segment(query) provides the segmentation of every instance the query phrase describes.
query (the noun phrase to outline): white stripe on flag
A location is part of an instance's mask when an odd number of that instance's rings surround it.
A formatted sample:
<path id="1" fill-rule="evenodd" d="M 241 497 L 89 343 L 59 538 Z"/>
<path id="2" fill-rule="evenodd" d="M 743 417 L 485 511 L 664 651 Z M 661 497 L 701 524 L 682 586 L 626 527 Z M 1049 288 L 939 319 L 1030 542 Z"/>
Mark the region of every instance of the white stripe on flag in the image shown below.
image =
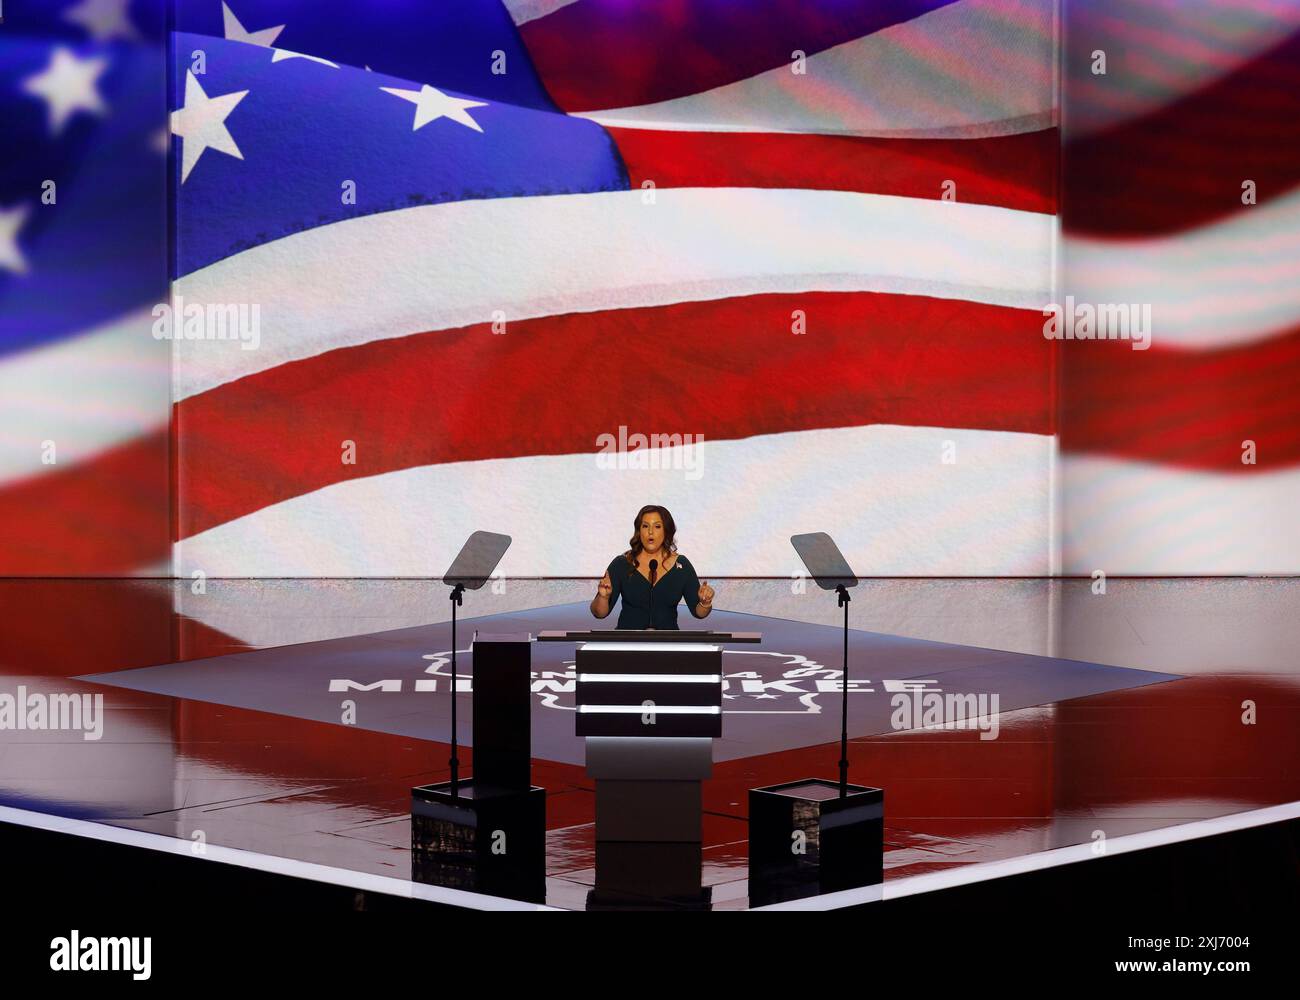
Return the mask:
<path id="1" fill-rule="evenodd" d="M 629 128 L 814 133 L 923 138 L 970 138 L 1038 131 L 1055 125 L 1055 36 L 1053 0 L 965 0 L 806 57 L 806 73 L 795 74 L 790 63 L 743 80 L 686 97 L 640 106 L 581 113 L 605 125 Z M 798 38 L 791 38 L 791 49 L 798 49 Z"/>
<path id="2" fill-rule="evenodd" d="M 579 1 L 577 0 L 502 0 L 511 18 L 517 26 L 545 16 Z"/>
<path id="3" fill-rule="evenodd" d="M 1225 77 L 1300 30 L 1300 5 L 1291 0 L 1256 0 L 1231 4 L 1182 0 L 1125 0 L 1121 3 L 1070 3 L 1068 22 L 1071 40 L 1081 39 L 1068 82 L 1068 138 L 1073 139 L 1119 125 L 1159 110 Z M 1092 52 L 1105 51 L 1109 60 L 1105 74 L 1091 72 Z"/>
<path id="4" fill-rule="evenodd" d="M 146 309 L 84 333 L 0 359 L 0 482 L 8 482 L 88 461 L 109 448 L 166 428 L 170 407 L 171 346 L 151 338 L 153 319 Z M 53 442 L 56 465 L 43 464 L 44 441 Z"/>
<path id="5" fill-rule="evenodd" d="M 1098 569 L 1108 574 L 1170 575 L 1261 574 L 1293 575 L 1300 566 L 1300 532 L 1294 531 L 1295 511 L 1300 508 L 1300 468 L 1237 475 L 1179 470 L 1155 464 L 1103 457 L 1063 454 L 1059 474 L 1062 485 L 1063 573 L 1089 576 Z"/>
<path id="6" fill-rule="evenodd" d="M 1074 294 L 1077 303 L 1151 304 L 1153 345 L 1192 349 L 1206 349 L 1263 340 L 1300 325 L 1300 194 L 1299 190 L 1250 208 L 1243 207 L 1239 216 L 1185 233 L 1144 240 L 1094 239 L 1066 236 L 1062 245 L 1062 274 L 1067 282 L 1063 293 Z"/>
<path id="7" fill-rule="evenodd" d="M 176 341 L 175 393 L 177 401 L 250 374 L 344 346 L 491 321 L 668 304 L 771 292 L 870 291 L 920 295 L 1037 309 L 1048 303 L 1055 217 L 996 207 L 837 191 L 726 189 L 661 189 L 647 205 L 641 191 L 466 201 L 376 214 L 302 232 L 243 252 L 183 277 L 174 286 L 186 303 L 246 303 L 260 305 L 261 347 L 246 351 L 238 340 Z"/>
<path id="8" fill-rule="evenodd" d="M 439 464 L 335 484 L 251 514 L 181 541 L 175 547 L 177 576 L 188 577 L 197 569 L 210 576 L 430 576 L 443 570 L 470 532 L 483 527 L 515 537 L 500 569 L 507 575 L 597 576 L 626 545 L 634 513 L 647 502 L 665 503 L 677 520 L 680 546 L 703 575 L 790 575 L 801 568 L 787 538 L 793 533 L 828 530 L 860 572 L 867 575 L 1044 575 L 1051 568 L 1050 469 L 1057 443 L 1049 435 L 876 425 L 864 427 L 786 433 L 696 445 L 698 479 L 685 468 L 601 469 L 594 453 Z M 684 449 L 648 449 L 662 463 L 687 457 Z M 945 441 L 954 442 L 954 464 L 943 464 Z"/>

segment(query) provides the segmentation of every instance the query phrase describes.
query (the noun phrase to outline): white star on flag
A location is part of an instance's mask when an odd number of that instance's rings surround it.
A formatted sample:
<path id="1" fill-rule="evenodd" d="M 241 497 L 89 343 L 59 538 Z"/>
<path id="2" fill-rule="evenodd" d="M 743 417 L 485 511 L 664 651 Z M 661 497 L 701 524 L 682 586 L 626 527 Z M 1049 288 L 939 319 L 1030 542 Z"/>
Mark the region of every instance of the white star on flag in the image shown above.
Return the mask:
<path id="1" fill-rule="evenodd" d="M 24 274 L 27 270 L 27 264 L 17 243 L 17 234 L 30 212 L 30 204 L 21 204 L 8 209 L 0 208 L 0 269 L 6 269 L 19 274 Z"/>
<path id="2" fill-rule="evenodd" d="M 384 87 L 379 89 L 415 104 L 416 108 L 413 131 L 441 117 L 446 117 L 482 134 L 483 130 L 468 113 L 467 109 L 473 107 L 486 106 L 486 102 L 479 102 L 455 98 L 445 94 L 436 88 L 426 84 L 418 91 Z"/>
<path id="3" fill-rule="evenodd" d="M 54 50 L 49 67 L 43 72 L 23 81 L 23 90 L 29 94 L 43 98 L 48 103 L 51 132 L 57 135 L 76 110 L 95 114 L 104 114 L 107 109 L 96 87 L 97 79 L 107 70 L 108 60 L 99 56 L 80 60 L 70 49 L 60 46 Z"/>
<path id="4" fill-rule="evenodd" d="M 227 40 L 233 40 L 266 47 L 271 47 L 278 36 L 284 29 L 285 25 L 249 32 L 244 28 L 228 5 L 222 2 L 223 13 L 224 35 Z"/>
<path id="5" fill-rule="evenodd" d="M 287 49 L 273 48 L 274 53 L 272 63 L 277 63 L 285 60 L 297 58 L 305 59 L 335 68 L 339 68 L 337 64 L 323 58 L 296 52 Z"/>
<path id="6" fill-rule="evenodd" d="M 182 184 L 186 180 L 204 151 L 211 148 L 243 160 L 243 155 L 224 123 L 226 119 L 249 91 L 245 90 L 209 98 L 192 72 L 187 71 L 184 101 L 184 106 L 171 114 L 171 133 L 182 138 Z"/>
<path id="7" fill-rule="evenodd" d="M 81 25 L 94 40 L 103 42 L 116 38 L 138 41 L 141 37 L 128 16 L 127 9 L 130 0 L 84 0 L 79 4 L 64 11 L 64 17 L 68 22 Z"/>

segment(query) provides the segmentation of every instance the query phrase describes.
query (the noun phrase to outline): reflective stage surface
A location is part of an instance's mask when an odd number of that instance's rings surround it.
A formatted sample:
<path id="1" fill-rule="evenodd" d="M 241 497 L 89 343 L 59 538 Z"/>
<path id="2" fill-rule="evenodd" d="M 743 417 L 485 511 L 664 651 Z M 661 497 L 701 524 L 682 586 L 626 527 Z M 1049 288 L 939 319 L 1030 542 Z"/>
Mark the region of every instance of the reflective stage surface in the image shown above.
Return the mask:
<path id="1" fill-rule="evenodd" d="M 1091 580 L 865 580 L 851 604 L 850 782 L 885 789 L 885 886 L 905 879 L 1186 824 L 1300 800 L 1300 582 L 1261 580 L 1109 580 L 1106 594 L 1093 594 Z M 196 594 L 188 581 L 8 581 L 0 581 L 6 620 L 0 646 L 0 694 L 50 706 L 69 693 L 104 696 L 96 732 L 0 727 L 0 804 L 350 871 L 411 878 L 411 789 L 447 779 L 448 602 L 442 585 L 418 581 L 210 581 Z M 838 772 L 839 613 L 834 596 L 779 580 L 718 580 L 715 615 L 701 623 L 681 612 L 681 626 L 764 631 L 763 655 L 726 653 L 723 738 L 715 742 L 713 775 L 703 782 L 702 874 L 714 910 L 748 907 L 748 789 Z M 595 789 L 573 730 L 571 646 L 546 651 L 534 646 L 533 783 L 546 789 L 545 902 L 562 908 L 586 909 L 595 879 Z M 467 651 L 477 618 L 528 629 L 581 627 L 594 581 L 512 580 L 465 596 L 458 646 Z M 926 729 L 913 694 L 930 690 L 984 697 L 980 727 Z M 469 679 L 462 681 L 460 733 L 469 741 Z M 461 766 L 473 773 L 473 749 L 464 747 Z"/>

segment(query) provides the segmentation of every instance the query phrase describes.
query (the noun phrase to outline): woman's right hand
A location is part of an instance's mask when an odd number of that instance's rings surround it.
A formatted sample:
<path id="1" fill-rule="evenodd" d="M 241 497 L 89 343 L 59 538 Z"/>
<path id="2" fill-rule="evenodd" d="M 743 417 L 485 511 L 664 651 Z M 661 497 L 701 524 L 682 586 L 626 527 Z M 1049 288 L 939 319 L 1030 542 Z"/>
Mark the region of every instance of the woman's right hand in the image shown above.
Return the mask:
<path id="1" fill-rule="evenodd" d="M 612 592 L 612 585 L 607 571 L 598 584 L 598 597 L 608 600 Z"/>

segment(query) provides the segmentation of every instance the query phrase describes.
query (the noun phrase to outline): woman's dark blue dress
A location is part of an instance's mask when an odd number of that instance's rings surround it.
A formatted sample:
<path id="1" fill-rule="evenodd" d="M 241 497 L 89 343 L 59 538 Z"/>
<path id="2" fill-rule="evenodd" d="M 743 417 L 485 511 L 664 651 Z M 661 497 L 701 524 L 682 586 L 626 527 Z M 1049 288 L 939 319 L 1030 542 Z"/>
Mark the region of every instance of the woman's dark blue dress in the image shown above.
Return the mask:
<path id="1" fill-rule="evenodd" d="M 622 606 L 617 622 L 617 629 L 641 629 L 652 628 L 658 630 L 677 629 L 677 606 L 684 597 L 693 614 L 698 604 L 700 581 L 694 568 L 685 557 L 678 555 L 672 567 L 659 575 L 653 589 L 650 582 L 621 554 L 609 564 L 607 571 L 612 588 L 609 600 L 611 611 L 616 600 L 622 598 Z"/>

